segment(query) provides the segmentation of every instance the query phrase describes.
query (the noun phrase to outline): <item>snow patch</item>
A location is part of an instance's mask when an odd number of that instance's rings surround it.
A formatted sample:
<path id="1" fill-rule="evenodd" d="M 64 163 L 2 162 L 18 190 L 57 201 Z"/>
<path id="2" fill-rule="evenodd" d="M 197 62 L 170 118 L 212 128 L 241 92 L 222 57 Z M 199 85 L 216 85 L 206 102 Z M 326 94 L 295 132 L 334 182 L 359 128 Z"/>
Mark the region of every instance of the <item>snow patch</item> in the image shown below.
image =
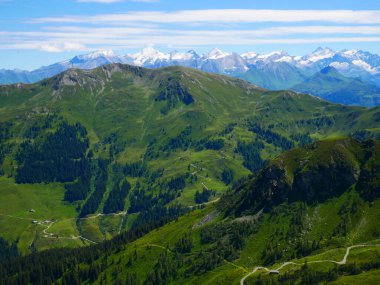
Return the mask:
<path id="1" fill-rule="evenodd" d="M 307 59 L 312 62 L 316 62 L 321 60 L 333 57 L 335 54 L 335 52 L 328 48 L 322 49 L 324 48 L 318 48 L 318 49 L 311 54 L 312 55 L 307 56 Z"/>
<path id="2" fill-rule="evenodd" d="M 197 53 L 195 51 L 191 50 L 189 52 L 183 53 L 175 51 L 170 54 L 170 59 L 172 60 L 176 60 L 181 61 L 181 60 L 185 61 L 186 60 L 190 60 L 198 57 Z"/>
<path id="3" fill-rule="evenodd" d="M 286 62 L 291 63 L 293 60 L 294 59 L 290 56 L 284 56 L 276 60 L 274 61 L 276 62 Z"/>
<path id="4" fill-rule="evenodd" d="M 247 52 L 240 55 L 240 56 L 245 59 L 253 59 L 257 57 L 258 55 L 257 53 L 253 52 Z"/>
<path id="5" fill-rule="evenodd" d="M 333 62 L 329 65 L 331 66 L 338 70 L 345 70 L 349 69 L 350 66 L 349 63 L 345 62 Z"/>
<path id="6" fill-rule="evenodd" d="M 288 55 L 287 52 L 280 50 L 282 51 L 275 51 L 267 54 L 259 55 L 258 58 L 262 59 L 266 59 L 270 58 L 274 56 L 278 56 L 283 55 L 285 56 Z"/>
<path id="7" fill-rule="evenodd" d="M 357 66 L 358 66 L 363 69 L 370 73 L 375 74 L 377 72 L 376 69 L 373 68 L 367 63 L 362 60 L 353 60 L 352 63 Z"/>
<path id="8" fill-rule="evenodd" d="M 358 51 L 359 50 L 347 50 L 343 52 L 343 54 L 351 56 L 356 54 Z"/>

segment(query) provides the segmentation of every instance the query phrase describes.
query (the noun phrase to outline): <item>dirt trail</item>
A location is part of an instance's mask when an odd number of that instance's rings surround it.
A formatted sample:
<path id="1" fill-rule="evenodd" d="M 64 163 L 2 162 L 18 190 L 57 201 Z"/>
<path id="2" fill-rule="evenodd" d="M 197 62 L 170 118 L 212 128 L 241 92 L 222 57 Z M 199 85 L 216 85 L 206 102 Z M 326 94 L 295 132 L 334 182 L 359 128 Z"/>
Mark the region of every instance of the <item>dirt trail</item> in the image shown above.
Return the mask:
<path id="1" fill-rule="evenodd" d="M 148 243 L 147 246 L 154 247 L 156 247 L 167 251 L 171 253 L 172 253 L 174 252 L 167 247 L 162 246 L 157 244 Z"/>
<path id="2" fill-rule="evenodd" d="M 348 256 L 349 256 L 351 249 L 361 247 L 376 247 L 380 246 L 380 244 L 360 244 L 356 245 L 350 246 L 346 248 L 346 252 L 342 260 L 340 261 L 328 260 L 324 260 L 308 261 L 308 264 L 315 263 L 334 263 L 338 265 L 342 265 L 346 264 Z M 249 273 L 243 277 L 240 281 L 240 285 L 244 285 L 244 281 L 250 276 L 257 272 L 259 270 L 264 270 L 268 272 L 272 269 L 261 266 L 257 266 Z M 304 264 L 302 263 L 288 262 L 284 262 L 281 266 L 276 269 L 271 270 L 279 271 L 285 267 L 285 266 L 290 265 L 302 266 Z"/>

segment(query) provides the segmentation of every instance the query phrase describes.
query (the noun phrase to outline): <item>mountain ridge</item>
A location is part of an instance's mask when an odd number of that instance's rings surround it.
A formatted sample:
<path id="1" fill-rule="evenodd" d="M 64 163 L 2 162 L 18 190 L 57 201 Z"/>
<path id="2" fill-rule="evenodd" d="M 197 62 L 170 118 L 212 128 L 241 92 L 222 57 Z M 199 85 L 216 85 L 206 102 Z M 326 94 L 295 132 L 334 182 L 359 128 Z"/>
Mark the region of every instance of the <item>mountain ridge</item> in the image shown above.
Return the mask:
<path id="1" fill-rule="evenodd" d="M 380 86 L 380 56 L 357 50 L 344 50 L 335 52 L 327 48 L 319 48 L 310 54 L 303 56 L 293 56 L 284 51 L 277 51 L 262 55 L 252 52 L 240 54 L 222 51 L 216 48 L 205 54 L 199 55 L 193 50 L 185 52 L 172 51 L 167 54 L 148 46 L 140 52 L 118 56 L 111 50 L 100 50 L 88 54 L 76 56 L 70 60 L 67 60 L 31 71 L 13 70 L 0 70 L 0 83 L 6 84 L 20 82 L 31 83 L 57 74 L 67 69 L 76 68 L 86 70 L 112 63 L 119 63 L 135 65 L 154 69 L 169 66 L 183 66 L 218 74 L 222 74 L 243 79 L 262 87 L 273 90 L 280 90 L 289 89 L 296 85 L 306 82 L 318 72 L 330 65 L 347 78 L 360 78 L 363 89 L 369 91 L 360 93 L 365 97 L 372 97 L 371 86 Z M 346 104 L 362 104 L 366 106 L 375 106 L 379 104 L 377 100 L 349 100 L 353 96 L 349 94 L 344 99 L 341 95 L 335 98 L 335 102 Z M 313 94 L 324 98 L 328 97 L 329 93 Z"/>
<path id="2" fill-rule="evenodd" d="M 120 56 L 115 54 L 112 50 L 99 50 L 88 54 L 77 56 L 70 60 L 66 60 L 56 64 L 62 66 L 62 68 L 69 68 L 75 67 L 76 59 L 88 59 L 92 60 L 99 59 L 98 65 L 107 64 L 101 61 L 104 60 L 110 63 L 116 62 L 133 64 L 148 67 L 161 67 L 174 64 L 171 61 L 179 60 L 182 65 L 195 68 L 202 69 L 202 61 L 209 60 L 218 60 L 235 55 L 238 59 L 243 61 L 247 67 L 261 62 L 286 62 L 293 65 L 298 68 L 302 68 L 302 66 L 306 66 L 308 73 L 318 71 L 331 64 L 340 70 L 344 75 L 352 77 L 345 69 L 349 68 L 347 64 L 352 64 L 351 72 L 358 68 L 362 68 L 362 72 L 379 73 L 380 59 L 378 55 L 358 50 L 344 50 L 335 52 L 328 48 L 319 48 L 310 54 L 302 56 L 293 56 L 284 51 L 277 51 L 267 54 L 260 54 L 253 52 L 248 52 L 240 54 L 229 52 L 224 52 L 216 48 L 205 54 L 199 55 L 193 50 L 184 53 L 182 52 L 172 51 L 168 53 L 163 53 L 150 47 L 134 54 L 128 54 Z M 227 66 L 227 70 L 232 70 L 234 62 Z M 34 70 L 34 74 L 38 71 L 50 66 Z M 77 67 L 87 69 L 90 67 L 82 66 Z M 219 56 L 213 56 L 215 52 Z M 10 72 L 11 70 L 1 70 Z M 18 72 L 28 72 L 20 70 Z M 97 67 L 96 65 L 89 68 Z"/>
<path id="3" fill-rule="evenodd" d="M 349 105 L 358 105 L 370 107 L 380 105 L 380 88 L 374 84 L 365 82 L 359 78 L 352 78 L 344 76 L 335 68 L 332 66 L 328 66 L 308 78 L 303 82 L 291 87 L 291 89 L 300 92 L 306 93 L 317 96 L 329 101 Z"/>
<path id="4" fill-rule="evenodd" d="M 267 211 L 280 204 L 286 202 L 290 203 L 300 201 L 310 204 L 327 200 L 339 196 L 353 187 L 362 195 L 363 199 L 373 200 L 380 196 L 380 177 L 373 172 L 374 176 L 369 177 L 367 173 L 368 165 L 377 170 L 380 166 L 380 161 L 379 157 L 380 145 L 378 141 L 371 140 L 362 142 L 349 138 L 336 138 L 319 141 L 305 147 L 287 151 L 272 160 L 250 181 L 246 185 L 235 191 L 236 197 L 227 196 L 238 201 L 231 204 L 231 200 L 227 201 L 231 208 L 235 207 L 236 213 L 241 216 L 243 212 L 255 213 L 263 209 Z"/>

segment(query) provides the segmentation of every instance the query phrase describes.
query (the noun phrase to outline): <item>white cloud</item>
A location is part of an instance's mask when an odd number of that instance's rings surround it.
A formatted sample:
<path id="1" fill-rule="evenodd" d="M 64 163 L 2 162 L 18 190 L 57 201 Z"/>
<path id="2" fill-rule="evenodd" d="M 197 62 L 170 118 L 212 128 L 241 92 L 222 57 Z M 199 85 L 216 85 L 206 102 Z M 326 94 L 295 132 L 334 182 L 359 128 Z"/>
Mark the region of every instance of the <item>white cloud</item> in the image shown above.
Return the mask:
<path id="1" fill-rule="evenodd" d="M 380 42 L 380 37 L 334 37 L 298 38 L 274 38 L 242 37 L 230 34 L 226 35 L 221 34 L 213 36 L 205 35 L 173 35 L 167 34 L 149 35 L 138 35 L 126 37 L 119 37 L 105 33 L 106 34 L 88 35 L 76 35 L 71 38 L 76 44 L 66 44 L 70 36 L 51 38 L 47 40 L 40 38 L 30 38 L 26 39 L 16 38 L 12 40 L 0 38 L 0 49 L 32 49 L 41 50 L 49 52 L 76 51 L 87 51 L 92 49 L 103 48 L 123 49 L 128 48 L 140 48 L 149 45 L 162 45 L 180 47 L 193 47 L 209 45 L 211 44 L 216 46 L 225 45 L 241 45 L 278 44 L 312 44 L 349 43 Z"/>
<path id="2" fill-rule="evenodd" d="M 56 45 L 48 44 L 41 44 L 39 48 L 40 48 L 40 50 L 48 52 L 59 52 L 63 51 Z"/>
<path id="3" fill-rule="evenodd" d="M 100 33 L 104 32 L 110 35 L 118 35 L 141 34 L 141 35 L 149 33 L 160 34 L 183 34 L 188 35 L 192 34 L 213 35 L 221 35 L 230 34 L 244 36 L 260 36 L 264 37 L 271 36 L 281 36 L 303 34 L 345 34 L 376 35 L 380 35 L 380 26 L 298 26 L 284 26 L 260 29 L 236 30 L 227 29 L 221 30 L 191 30 L 169 29 L 163 29 L 156 26 L 145 25 L 147 26 L 132 25 L 134 26 L 92 27 L 62 26 L 45 28 L 48 32 L 40 32 L 38 33 L 49 35 L 52 31 L 64 33 Z"/>
<path id="4" fill-rule="evenodd" d="M 179 39 L 188 42 L 193 41 L 193 45 L 202 45 L 205 41 L 208 43 L 222 41 L 237 45 L 252 41 L 256 42 L 260 40 L 273 41 L 283 41 L 287 38 L 296 36 L 302 39 L 288 39 L 293 41 L 302 40 L 305 36 L 318 35 L 318 39 L 323 36 L 336 35 L 336 38 L 353 39 L 362 39 L 366 41 L 373 39 L 376 41 L 376 36 L 380 36 L 380 26 L 286 26 L 270 28 L 246 30 L 185 30 L 177 29 L 173 30 L 154 27 L 85 27 L 67 26 L 65 27 L 51 27 L 42 31 L 28 31 L 22 32 L 4 31 L 0 31 L 0 43 L 5 44 L 16 41 L 42 41 L 63 44 L 69 42 L 79 43 L 83 45 L 100 44 L 105 45 L 122 42 L 136 42 L 156 40 L 155 44 L 162 44 L 161 39 L 165 39 L 165 44 L 177 44 Z M 362 35 L 371 36 L 373 37 L 361 37 Z M 352 37 L 344 37 L 344 35 L 349 35 Z"/>
<path id="5" fill-rule="evenodd" d="M 53 18 L 45 18 L 33 19 L 32 22 L 42 24 L 35 26 L 35 30 L 29 31 L 0 31 L 0 49 L 18 48 L 23 49 L 38 49 L 53 52 L 72 50 L 87 50 L 97 48 L 139 48 L 150 44 L 159 45 L 191 47 L 206 45 L 244 45 L 267 44 L 311 44 L 369 42 L 380 42 L 380 11 L 360 11 L 338 10 L 319 11 L 313 10 L 304 11 L 300 10 L 241 10 L 192 10 L 169 12 L 132 12 L 120 14 L 109 14 L 93 16 L 72 16 Z M 255 28 L 254 22 L 272 22 L 270 28 Z M 111 2 L 120 0 L 77 0 L 81 1 L 98 1 Z M 214 25 L 221 25 L 224 27 L 216 29 Z M 135 0 L 139 1 L 153 1 L 151 0 Z"/>
<path id="6" fill-rule="evenodd" d="M 371 26 L 365 25 L 367 26 L 284 26 L 271 28 L 261 29 L 252 32 L 256 34 L 256 35 L 267 36 L 281 35 L 304 34 L 350 34 L 373 35 L 380 34 L 380 26 Z"/>
<path id="7" fill-rule="evenodd" d="M 55 53 L 59 52 L 68 51 L 80 51 L 89 50 L 83 44 L 75 43 L 52 44 L 51 44 L 47 43 L 48 44 L 41 44 L 33 47 L 43 51 Z"/>
<path id="8" fill-rule="evenodd" d="M 337 23 L 370 24 L 380 24 L 380 10 L 363 10 L 359 11 L 345 10 L 261 10 L 239 9 L 215 9 L 213 10 L 186 10 L 170 12 L 152 11 L 134 12 L 115 14 L 105 14 L 93 16 L 77 16 L 37 18 L 32 20 L 33 23 L 100 23 L 104 24 L 136 22 L 173 23 L 246 23 L 271 22 L 307 22 L 312 21 Z"/>

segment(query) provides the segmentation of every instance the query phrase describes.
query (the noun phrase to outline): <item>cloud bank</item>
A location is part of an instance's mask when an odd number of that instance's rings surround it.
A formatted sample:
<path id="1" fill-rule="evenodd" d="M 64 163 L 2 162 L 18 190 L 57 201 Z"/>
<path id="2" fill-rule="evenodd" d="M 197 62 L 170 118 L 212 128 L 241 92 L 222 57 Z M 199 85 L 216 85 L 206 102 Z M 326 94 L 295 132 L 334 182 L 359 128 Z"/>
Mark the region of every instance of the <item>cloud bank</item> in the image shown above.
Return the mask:
<path id="1" fill-rule="evenodd" d="M 25 20 L 26 24 L 33 29 L 26 31 L 10 31 L 0 30 L 0 49 L 35 49 L 50 52 L 77 51 L 92 50 L 98 48 L 138 48 L 148 45 L 165 45 L 173 47 L 196 47 L 206 45 L 245 45 L 268 44 L 313 44 L 375 42 L 380 42 L 380 11 L 322 10 L 260 10 L 238 9 L 216 9 L 212 10 L 186 10 L 169 12 L 157 11 L 144 11 L 110 14 L 34 18 Z M 115 3 L 122 0 L 77 0 L 83 2 Z M 149 2 L 153 0 L 135 0 Z"/>

